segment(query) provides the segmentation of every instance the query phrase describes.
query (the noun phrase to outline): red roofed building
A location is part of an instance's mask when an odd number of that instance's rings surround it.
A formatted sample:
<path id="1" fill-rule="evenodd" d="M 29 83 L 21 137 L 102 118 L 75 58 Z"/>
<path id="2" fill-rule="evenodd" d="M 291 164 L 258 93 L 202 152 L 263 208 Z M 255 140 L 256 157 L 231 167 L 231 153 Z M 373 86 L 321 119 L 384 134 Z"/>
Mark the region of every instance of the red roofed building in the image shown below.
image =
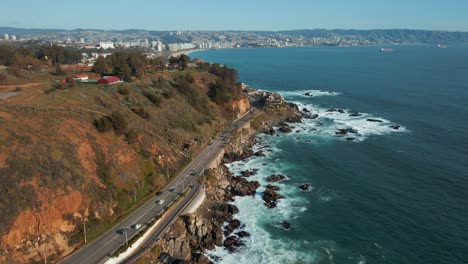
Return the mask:
<path id="1" fill-rule="evenodd" d="M 123 82 L 122 81 L 120 78 L 113 76 L 106 76 L 98 80 L 98 84 L 111 84 Z"/>

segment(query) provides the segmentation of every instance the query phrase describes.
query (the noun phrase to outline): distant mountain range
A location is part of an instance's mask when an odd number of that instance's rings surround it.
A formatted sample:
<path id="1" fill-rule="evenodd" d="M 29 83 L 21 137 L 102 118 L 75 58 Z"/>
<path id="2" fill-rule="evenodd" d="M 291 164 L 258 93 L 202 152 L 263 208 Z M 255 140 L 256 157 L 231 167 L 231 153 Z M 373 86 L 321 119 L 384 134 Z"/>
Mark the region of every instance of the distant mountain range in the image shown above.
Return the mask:
<path id="1" fill-rule="evenodd" d="M 276 36 L 280 35 L 288 37 L 289 36 L 296 38 L 323 38 L 338 37 L 348 39 L 354 39 L 367 40 L 372 43 L 386 43 L 390 44 L 409 43 L 468 43 L 468 32 L 441 31 L 425 30 L 395 29 L 356 30 L 350 29 L 335 29 L 331 30 L 325 29 L 305 29 L 301 30 L 271 31 L 238 31 L 234 30 L 218 31 L 183 31 L 190 34 L 203 35 L 221 34 L 224 32 L 228 34 L 244 34 L 249 33 L 261 36 Z M 163 38 L 174 38 L 173 43 L 178 38 L 168 33 L 177 31 L 157 31 L 133 29 L 121 30 L 80 29 L 67 30 L 61 29 L 31 29 L 7 27 L 0 27 L 0 34 L 6 34 L 15 35 L 19 37 L 37 36 L 42 34 L 46 35 L 55 34 L 60 34 L 76 36 L 88 33 L 100 33 L 124 35 L 130 35 L 163 36 Z M 185 37 L 180 40 L 187 40 Z"/>

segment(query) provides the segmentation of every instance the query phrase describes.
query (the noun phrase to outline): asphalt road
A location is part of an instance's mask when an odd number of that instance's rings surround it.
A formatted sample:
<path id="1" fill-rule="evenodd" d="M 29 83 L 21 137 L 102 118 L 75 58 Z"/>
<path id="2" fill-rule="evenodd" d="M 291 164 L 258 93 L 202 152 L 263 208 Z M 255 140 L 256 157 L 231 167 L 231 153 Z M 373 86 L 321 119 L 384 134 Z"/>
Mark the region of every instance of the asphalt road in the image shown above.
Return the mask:
<path id="1" fill-rule="evenodd" d="M 252 110 L 228 127 L 214 140 L 169 184 L 160 192 L 112 228 L 99 237 L 73 253 L 59 263 L 67 264 L 82 263 L 103 263 L 119 248 L 126 242 L 125 234 L 126 232 L 129 239 L 139 231 L 144 228 L 145 224 L 151 221 L 151 219 L 165 212 L 165 209 L 171 205 L 180 195 L 183 191 L 192 186 L 189 192 L 175 208 L 171 208 L 169 212 L 163 215 L 158 227 L 150 236 L 146 242 L 159 238 L 166 227 L 171 224 L 176 217 L 182 212 L 181 208 L 191 201 L 195 197 L 194 193 L 198 191 L 197 178 L 215 157 L 231 137 L 231 133 L 251 120 L 258 112 L 258 110 Z M 142 226 L 138 231 L 131 227 L 136 224 L 141 224 Z M 160 205 L 155 202 L 158 200 L 165 200 L 164 204 Z"/>

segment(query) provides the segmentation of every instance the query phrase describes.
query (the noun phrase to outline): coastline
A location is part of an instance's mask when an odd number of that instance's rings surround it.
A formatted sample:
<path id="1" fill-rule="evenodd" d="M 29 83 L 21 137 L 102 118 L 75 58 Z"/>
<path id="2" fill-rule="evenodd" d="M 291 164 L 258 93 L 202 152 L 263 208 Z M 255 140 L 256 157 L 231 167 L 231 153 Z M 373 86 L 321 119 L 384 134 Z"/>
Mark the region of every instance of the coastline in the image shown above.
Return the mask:
<path id="1" fill-rule="evenodd" d="M 225 147 L 225 153 L 221 163 L 215 168 L 209 170 L 206 177 L 206 196 L 200 207 L 193 213 L 186 214 L 178 219 L 169 230 L 161 239 L 152 251 L 141 258 L 139 263 L 149 260 L 157 260 L 161 263 L 171 263 L 171 261 L 190 261 L 190 263 L 211 263 L 216 262 L 216 257 L 207 255 L 217 248 L 223 248 L 232 253 L 237 251 L 244 244 L 243 239 L 251 236 L 240 227 L 245 225 L 235 217 L 239 210 L 232 202 L 238 197 L 254 196 L 258 194 L 257 188 L 261 187 L 258 181 L 249 181 L 248 177 L 255 174 L 255 171 L 246 171 L 240 175 L 233 174 L 226 165 L 239 161 L 244 161 L 255 156 L 260 157 L 265 155 L 262 150 L 254 150 L 257 143 L 257 136 L 262 133 L 271 135 L 276 133 L 272 126 L 280 126 L 279 131 L 287 126 L 285 121 L 293 123 L 301 121 L 301 114 L 294 104 L 283 102 L 281 104 L 266 106 L 264 111 L 251 121 L 249 126 L 240 130 Z M 273 208 L 276 200 L 281 198 L 269 184 L 263 196 L 266 207 Z M 155 254 L 156 250 L 160 254 Z M 269 95 L 273 93 L 265 93 Z"/>

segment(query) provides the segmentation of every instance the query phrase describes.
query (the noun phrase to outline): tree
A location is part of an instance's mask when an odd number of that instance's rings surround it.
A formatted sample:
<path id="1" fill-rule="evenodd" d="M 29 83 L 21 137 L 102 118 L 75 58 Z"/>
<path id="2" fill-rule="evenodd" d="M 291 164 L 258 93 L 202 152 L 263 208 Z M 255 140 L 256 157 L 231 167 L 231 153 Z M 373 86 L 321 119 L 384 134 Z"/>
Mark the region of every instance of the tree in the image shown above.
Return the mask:
<path id="1" fill-rule="evenodd" d="M 107 71 L 108 73 L 108 65 L 106 60 L 103 56 L 99 56 L 96 61 L 92 69 L 92 71 L 97 73 L 101 75 L 102 77 Z"/>
<path id="2" fill-rule="evenodd" d="M 97 119 L 95 119 L 93 123 L 97 130 L 101 132 L 106 132 L 110 131 L 113 127 L 113 126 L 112 122 L 110 118 L 106 116 L 102 117 Z"/>

